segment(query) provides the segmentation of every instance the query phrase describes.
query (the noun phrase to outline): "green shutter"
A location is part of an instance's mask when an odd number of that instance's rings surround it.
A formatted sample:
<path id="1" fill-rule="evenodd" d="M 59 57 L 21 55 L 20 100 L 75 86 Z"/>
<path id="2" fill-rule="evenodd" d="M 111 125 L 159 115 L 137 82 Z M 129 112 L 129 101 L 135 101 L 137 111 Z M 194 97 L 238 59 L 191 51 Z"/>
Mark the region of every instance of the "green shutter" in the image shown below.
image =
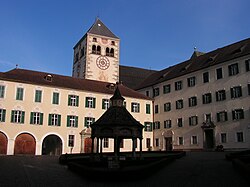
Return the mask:
<path id="1" fill-rule="evenodd" d="M 138 114 L 140 111 L 140 103 L 138 103 Z"/>
<path id="2" fill-rule="evenodd" d="M 67 127 L 70 127 L 70 116 L 67 116 Z"/>
<path id="3" fill-rule="evenodd" d="M 102 99 L 102 109 L 105 109 L 105 99 Z"/>
<path id="4" fill-rule="evenodd" d="M 88 105 L 88 97 L 85 97 L 85 106 L 87 109 Z"/>
<path id="5" fill-rule="evenodd" d="M 58 126 L 61 126 L 61 115 L 58 115 Z"/>
<path id="6" fill-rule="evenodd" d="M 72 96 L 68 95 L 68 106 L 70 106 L 71 102 L 71 97 Z"/>
<path id="7" fill-rule="evenodd" d="M 5 122 L 6 110 L 4 108 L 2 111 L 2 122 Z"/>
<path id="8" fill-rule="evenodd" d="M 31 112 L 30 117 L 30 124 L 34 124 L 33 120 L 34 114 L 34 112 Z"/>
<path id="9" fill-rule="evenodd" d="M 43 113 L 40 113 L 40 121 L 39 125 L 42 125 L 43 123 Z"/>
<path id="10" fill-rule="evenodd" d="M 14 115 L 15 111 L 13 109 L 11 112 L 11 121 L 13 124 L 14 120 Z"/>
<path id="11" fill-rule="evenodd" d="M 51 126 L 52 124 L 52 114 L 49 114 L 48 125 Z"/>
<path id="12" fill-rule="evenodd" d="M 153 123 L 151 121 L 150 123 L 150 131 L 152 131 L 153 127 Z"/>
<path id="13" fill-rule="evenodd" d="M 22 111 L 21 123 L 24 123 L 25 117 L 25 111 Z"/>
<path id="14" fill-rule="evenodd" d="M 87 117 L 85 117 L 84 120 L 84 127 L 87 127 Z"/>
<path id="15" fill-rule="evenodd" d="M 78 108 L 79 104 L 79 96 L 76 96 L 76 105 Z"/>
<path id="16" fill-rule="evenodd" d="M 75 116 L 75 127 L 78 127 L 78 116 Z"/>
<path id="17" fill-rule="evenodd" d="M 97 107 L 96 106 L 96 98 L 93 98 L 93 108 Z"/>
<path id="18" fill-rule="evenodd" d="M 92 123 L 96 122 L 95 121 L 95 118 L 93 118 L 93 122 Z"/>

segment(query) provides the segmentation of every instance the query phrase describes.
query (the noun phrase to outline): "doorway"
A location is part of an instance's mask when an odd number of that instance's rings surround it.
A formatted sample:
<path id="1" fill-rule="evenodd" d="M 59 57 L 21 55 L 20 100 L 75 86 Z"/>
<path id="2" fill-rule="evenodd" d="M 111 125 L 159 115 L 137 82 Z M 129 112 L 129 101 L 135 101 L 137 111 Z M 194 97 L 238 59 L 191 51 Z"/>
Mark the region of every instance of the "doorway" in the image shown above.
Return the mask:
<path id="1" fill-rule="evenodd" d="M 166 151 L 172 151 L 173 147 L 172 146 L 172 137 L 166 137 L 165 140 L 165 145 Z"/>
<path id="2" fill-rule="evenodd" d="M 206 129 L 204 130 L 205 138 L 205 148 L 208 149 L 213 149 L 214 147 L 214 133 L 213 129 Z"/>
<path id="3" fill-rule="evenodd" d="M 18 135 L 15 141 L 14 152 L 15 156 L 17 154 L 34 155 L 35 155 L 36 143 L 35 138 L 31 135 L 27 133 L 23 133 L 23 134 Z"/>
<path id="4" fill-rule="evenodd" d="M 49 135 L 43 140 L 42 147 L 42 155 L 49 155 L 58 156 L 62 154 L 62 140 L 56 135 Z"/>

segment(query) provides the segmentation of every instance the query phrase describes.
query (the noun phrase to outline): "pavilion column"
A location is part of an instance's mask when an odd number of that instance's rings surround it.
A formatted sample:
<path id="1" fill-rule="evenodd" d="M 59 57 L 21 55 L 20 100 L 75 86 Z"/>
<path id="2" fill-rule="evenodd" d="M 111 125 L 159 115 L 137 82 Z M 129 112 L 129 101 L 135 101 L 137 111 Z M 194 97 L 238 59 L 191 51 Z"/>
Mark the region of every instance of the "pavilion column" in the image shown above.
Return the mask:
<path id="1" fill-rule="evenodd" d="M 140 157 L 142 157 L 142 138 L 140 138 Z"/>
<path id="2" fill-rule="evenodd" d="M 135 153 L 136 142 L 136 138 L 133 138 L 132 140 L 133 142 L 132 151 L 132 155 L 135 159 L 136 154 Z"/>
<path id="3" fill-rule="evenodd" d="M 92 155 L 94 151 L 94 137 L 91 137 L 92 141 L 91 144 L 92 142 L 91 150 Z"/>
<path id="4" fill-rule="evenodd" d="M 99 152 L 99 138 L 97 138 L 97 142 L 96 151 L 97 155 Z"/>
<path id="5" fill-rule="evenodd" d="M 103 146 L 102 147 L 103 142 L 103 138 L 101 138 L 100 145 L 100 154 L 102 154 L 102 150 Z"/>

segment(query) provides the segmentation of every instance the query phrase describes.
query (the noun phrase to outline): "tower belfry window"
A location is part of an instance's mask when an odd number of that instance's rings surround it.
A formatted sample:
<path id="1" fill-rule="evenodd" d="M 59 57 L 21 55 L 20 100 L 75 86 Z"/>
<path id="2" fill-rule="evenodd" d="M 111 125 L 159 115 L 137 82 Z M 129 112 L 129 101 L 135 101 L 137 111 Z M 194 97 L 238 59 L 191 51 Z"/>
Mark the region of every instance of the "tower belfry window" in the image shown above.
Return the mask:
<path id="1" fill-rule="evenodd" d="M 97 45 L 93 45 L 92 48 L 92 53 L 95 54 L 97 53 L 96 46 Z"/>
<path id="2" fill-rule="evenodd" d="M 114 49 L 112 47 L 110 50 L 110 56 L 113 57 L 114 57 Z"/>
<path id="3" fill-rule="evenodd" d="M 97 42 L 97 39 L 95 38 L 93 38 L 93 42 Z"/>
<path id="4" fill-rule="evenodd" d="M 101 53 L 101 47 L 99 46 L 97 46 L 96 54 L 100 55 Z"/>
<path id="5" fill-rule="evenodd" d="M 110 56 L 109 48 L 107 46 L 106 51 L 106 56 Z"/>

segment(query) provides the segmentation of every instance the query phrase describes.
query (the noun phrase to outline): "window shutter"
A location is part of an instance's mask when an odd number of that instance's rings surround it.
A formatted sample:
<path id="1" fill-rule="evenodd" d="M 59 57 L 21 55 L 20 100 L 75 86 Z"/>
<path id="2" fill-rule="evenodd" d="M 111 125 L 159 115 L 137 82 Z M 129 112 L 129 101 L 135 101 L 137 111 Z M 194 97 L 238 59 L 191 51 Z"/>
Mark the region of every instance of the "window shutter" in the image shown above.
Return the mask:
<path id="1" fill-rule="evenodd" d="M 105 109 L 105 101 L 106 100 L 102 99 L 102 109 Z"/>
<path id="2" fill-rule="evenodd" d="M 236 119 L 235 116 L 235 111 L 233 109 L 232 114 L 232 119 L 235 120 Z"/>
<path id="3" fill-rule="evenodd" d="M 85 107 L 88 107 L 88 97 L 86 97 L 85 100 Z"/>
<path id="4" fill-rule="evenodd" d="M 67 116 L 67 127 L 70 127 L 70 116 Z"/>
<path id="5" fill-rule="evenodd" d="M 152 121 L 150 124 L 150 131 L 152 131 L 153 125 Z"/>
<path id="6" fill-rule="evenodd" d="M 240 119 L 244 119 L 244 110 L 241 110 L 240 117 Z"/>
<path id="7" fill-rule="evenodd" d="M 87 117 L 85 117 L 84 120 L 84 126 L 87 127 Z"/>
<path id="8" fill-rule="evenodd" d="M 212 101 L 212 94 L 210 92 L 209 97 L 209 103 L 213 102 Z"/>
<path id="9" fill-rule="evenodd" d="M 242 94 L 242 89 L 240 85 L 239 87 L 239 95 L 241 98 Z"/>
<path id="10" fill-rule="evenodd" d="M 78 116 L 75 116 L 75 127 L 78 127 Z"/>
<path id="11" fill-rule="evenodd" d="M 94 117 L 92 123 L 96 122 L 95 121 L 95 118 Z"/>
<path id="12" fill-rule="evenodd" d="M 61 115 L 58 115 L 58 126 L 61 126 Z"/>
<path id="13" fill-rule="evenodd" d="M 76 106 L 79 106 L 79 96 L 76 96 Z"/>
<path id="14" fill-rule="evenodd" d="M 14 115 L 15 111 L 13 109 L 11 112 L 11 121 L 13 124 L 14 120 Z"/>
<path id="15" fill-rule="evenodd" d="M 219 92 L 217 90 L 216 95 L 216 101 L 219 101 Z"/>
<path id="16" fill-rule="evenodd" d="M 231 96 L 231 98 L 234 98 L 234 89 L 232 88 L 230 88 Z"/>
<path id="17" fill-rule="evenodd" d="M 34 112 L 31 112 L 30 119 L 30 124 L 34 124 L 33 120 L 34 114 Z"/>
<path id="18" fill-rule="evenodd" d="M 68 106 L 72 105 L 71 104 L 71 97 L 72 96 L 68 95 Z"/>
<path id="19" fill-rule="evenodd" d="M 21 123 L 24 123 L 25 115 L 25 111 L 22 111 Z"/>
<path id="20" fill-rule="evenodd" d="M 189 117 L 189 125 L 191 126 L 192 125 L 191 121 L 191 117 Z"/>
<path id="21" fill-rule="evenodd" d="M 169 128 L 173 127 L 172 126 L 172 122 L 173 121 L 169 120 Z"/>
<path id="22" fill-rule="evenodd" d="M 205 95 L 202 95 L 203 104 L 205 104 Z"/>
<path id="23" fill-rule="evenodd" d="M 93 98 L 93 108 L 97 107 L 96 106 L 96 98 Z"/>
<path id="24" fill-rule="evenodd" d="M 198 122 L 198 116 L 195 116 L 196 124 L 197 126 Z"/>
<path id="25" fill-rule="evenodd" d="M 40 113 L 40 120 L 39 124 L 42 125 L 43 123 L 43 113 Z"/>
<path id="26" fill-rule="evenodd" d="M 189 98 L 189 108 L 191 105 L 191 98 Z"/>
<path id="27" fill-rule="evenodd" d="M 228 119 L 227 112 L 224 112 L 225 116 L 225 121 L 229 120 Z"/>
<path id="28" fill-rule="evenodd" d="M 52 114 L 49 114 L 48 125 L 51 126 L 52 124 Z"/>
<path id="29" fill-rule="evenodd" d="M 3 114 L 2 118 L 2 122 L 5 122 L 6 110 L 4 108 L 2 111 L 2 116 Z"/>

